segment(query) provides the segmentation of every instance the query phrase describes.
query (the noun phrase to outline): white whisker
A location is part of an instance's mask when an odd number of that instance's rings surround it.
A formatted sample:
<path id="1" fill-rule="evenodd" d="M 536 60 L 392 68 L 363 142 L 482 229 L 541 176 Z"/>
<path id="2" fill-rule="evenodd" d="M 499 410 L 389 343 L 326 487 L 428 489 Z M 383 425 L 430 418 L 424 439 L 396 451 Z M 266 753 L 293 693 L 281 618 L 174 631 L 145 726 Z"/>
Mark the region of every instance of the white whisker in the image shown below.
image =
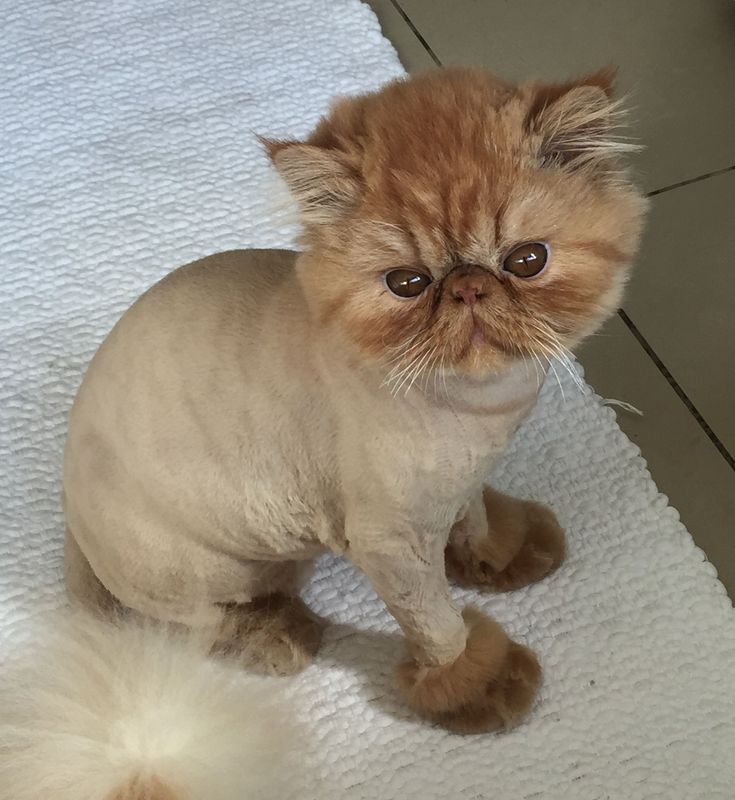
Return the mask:
<path id="1" fill-rule="evenodd" d="M 420 347 L 428 347 L 435 336 L 431 336 L 426 341 L 422 341 L 413 345 L 403 352 L 395 364 L 384 379 L 382 385 L 387 385 L 400 379 L 405 373 L 411 369 L 416 362 L 416 359 L 421 357 L 422 353 L 418 352 L 406 362 L 404 360 L 410 353 Z"/>
<path id="2" fill-rule="evenodd" d="M 390 351 L 395 351 L 393 355 L 386 361 L 386 365 L 390 365 L 402 360 L 411 351 L 425 342 L 422 341 L 416 341 L 421 333 L 418 333 L 413 335 L 410 339 L 400 345 L 390 348 Z"/>
<path id="3" fill-rule="evenodd" d="M 576 387 L 583 392 L 585 388 L 583 383 L 570 359 L 562 349 L 557 352 L 557 357 L 566 370 L 569 374 Z"/>
<path id="4" fill-rule="evenodd" d="M 566 401 L 564 390 L 560 379 L 558 374 L 554 366 L 553 361 L 551 358 L 546 357 L 550 367 L 554 375 L 560 390 L 562 397 L 563 402 L 567 402 Z"/>
<path id="5" fill-rule="evenodd" d="M 418 378 L 420 377 L 436 348 L 436 345 L 433 349 L 426 352 L 417 364 L 410 378 L 404 396 L 406 396 Z"/>
<path id="6" fill-rule="evenodd" d="M 536 344 L 543 349 L 547 358 L 551 357 L 557 360 L 564 369 L 570 376 L 577 389 L 584 391 L 585 387 L 584 383 L 579 376 L 570 358 L 573 355 L 568 350 L 560 341 L 558 337 L 552 329 L 536 320 L 528 320 L 532 327 L 538 332 L 539 336 L 533 337 Z"/>
<path id="7" fill-rule="evenodd" d="M 533 361 L 534 368 L 539 386 L 543 384 L 546 372 L 542 364 L 538 355 L 535 350 L 532 349 L 529 351 Z M 535 339 L 534 342 L 535 345 Z"/>
<path id="8" fill-rule="evenodd" d="M 533 342 L 539 349 L 542 356 L 547 362 L 554 375 L 562 395 L 563 401 L 566 400 L 562 384 L 553 362 L 554 358 L 554 353 L 547 345 L 538 338 L 534 338 Z"/>
<path id="9" fill-rule="evenodd" d="M 396 377 L 394 381 L 394 386 L 392 390 L 393 397 L 397 395 L 401 388 L 411 377 L 415 371 L 420 360 L 424 357 L 425 353 L 419 353 L 416 357 L 411 360 L 407 367 L 404 368 Z"/>
<path id="10" fill-rule="evenodd" d="M 421 388 L 423 392 L 426 392 L 431 374 L 434 370 L 435 362 L 435 356 L 438 349 L 439 349 L 437 344 L 432 350 L 431 355 L 422 371 L 424 375 L 421 375 Z"/>

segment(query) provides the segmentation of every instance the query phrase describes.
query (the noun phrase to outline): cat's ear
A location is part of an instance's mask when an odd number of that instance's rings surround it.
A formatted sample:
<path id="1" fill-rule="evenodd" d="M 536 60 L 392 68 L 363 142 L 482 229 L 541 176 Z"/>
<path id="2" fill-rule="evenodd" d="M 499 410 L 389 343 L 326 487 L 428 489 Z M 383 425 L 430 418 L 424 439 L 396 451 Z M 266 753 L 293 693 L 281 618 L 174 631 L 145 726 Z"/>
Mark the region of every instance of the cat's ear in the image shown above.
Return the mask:
<path id="1" fill-rule="evenodd" d="M 323 224 L 337 221 L 348 214 L 358 202 L 360 193 L 360 183 L 356 175 L 345 162 L 337 150 L 295 141 L 272 140 L 261 137 L 260 141 L 264 146 L 272 162 L 298 204 L 304 224 Z"/>
<path id="2" fill-rule="evenodd" d="M 637 145 L 620 136 L 619 131 L 625 115 L 622 101 L 614 99 L 613 91 L 616 69 L 607 68 L 579 80 L 563 84 L 542 84 L 531 87 L 531 102 L 525 123 L 527 131 L 536 138 L 538 156 L 542 165 L 568 166 L 574 168 L 584 166 L 606 173 L 616 170 L 620 155 L 639 149 Z"/>

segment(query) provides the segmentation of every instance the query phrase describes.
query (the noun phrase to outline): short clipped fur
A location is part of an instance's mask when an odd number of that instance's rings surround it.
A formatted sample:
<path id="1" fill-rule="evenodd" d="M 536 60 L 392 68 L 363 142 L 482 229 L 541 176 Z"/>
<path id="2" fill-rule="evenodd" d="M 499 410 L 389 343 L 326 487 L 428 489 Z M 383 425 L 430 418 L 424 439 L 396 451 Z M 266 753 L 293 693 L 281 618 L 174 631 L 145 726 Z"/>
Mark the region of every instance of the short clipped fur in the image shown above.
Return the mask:
<path id="1" fill-rule="evenodd" d="M 177 270 L 146 293 L 120 320 L 94 358 L 72 409 L 64 468 L 68 587 L 75 598 L 91 606 L 126 606 L 161 621 L 218 629 L 216 649 L 255 669 L 287 673 L 306 665 L 318 647 L 321 625 L 296 597 L 315 556 L 327 550 L 345 555 L 365 572 L 405 633 L 410 659 L 398 669 L 398 685 L 415 711 L 453 731 L 478 732 L 515 724 L 529 712 L 542 675 L 535 656 L 478 611 L 459 611 L 452 599 L 445 570 L 461 582 L 504 591 L 542 578 L 562 563 L 565 538 L 550 509 L 507 497 L 485 486 L 491 467 L 532 407 L 551 356 L 564 364 L 570 349 L 616 309 L 638 241 L 645 202 L 627 178 L 620 159 L 629 146 L 615 135 L 621 112 L 607 71 L 568 84 L 507 84 L 480 70 L 445 70 L 395 82 L 378 92 L 338 102 L 305 142 L 264 140 L 271 158 L 300 207 L 305 252 L 239 251 L 212 256 Z M 549 262 L 537 276 L 523 279 L 503 269 L 507 253 L 528 242 L 543 243 Z M 428 287 L 410 300 L 393 295 L 385 274 L 399 268 L 421 272 Z"/>

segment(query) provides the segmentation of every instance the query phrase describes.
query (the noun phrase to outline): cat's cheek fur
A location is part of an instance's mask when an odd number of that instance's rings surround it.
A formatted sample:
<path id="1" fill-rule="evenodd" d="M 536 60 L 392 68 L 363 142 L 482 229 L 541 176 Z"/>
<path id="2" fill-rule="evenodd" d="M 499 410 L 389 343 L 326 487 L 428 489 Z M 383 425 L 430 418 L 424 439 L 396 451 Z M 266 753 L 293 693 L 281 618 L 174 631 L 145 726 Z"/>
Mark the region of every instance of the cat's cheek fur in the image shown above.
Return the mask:
<path id="1" fill-rule="evenodd" d="M 421 332 L 426 323 L 430 289 L 422 296 L 408 301 L 390 297 L 383 281 L 372 274 L 367 279 L 363 272 L 351 270 L 342 260 L 328 252 L 321 252 L 321 258 L 307 257 L 299 266 L 299 276 L 311 306 L 313 316 L 318 322 L 321 336 L 339 335 L 340 339 L 357 347 L 362 356 L 374 360 L 394 355 L 416 335 Z"/>

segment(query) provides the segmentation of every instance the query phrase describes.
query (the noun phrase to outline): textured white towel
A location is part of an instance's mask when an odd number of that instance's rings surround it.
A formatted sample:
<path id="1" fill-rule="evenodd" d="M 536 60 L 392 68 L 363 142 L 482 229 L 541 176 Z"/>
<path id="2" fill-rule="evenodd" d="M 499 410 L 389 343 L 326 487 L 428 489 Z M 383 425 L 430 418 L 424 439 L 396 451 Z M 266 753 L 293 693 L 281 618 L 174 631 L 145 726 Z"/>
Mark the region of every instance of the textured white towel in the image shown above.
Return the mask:
<path id="1" fill-rule="evenodd" d="M 402 72 L 370 9 L 353 0 L 74 0 L 3 1 L 0 56 L 0 168 L 3 184 L 0 211 L 0 646 L 22 637 L 29 616 L 61 602 L 60 568 L 62 519 L 59 507 L 60 464 L 66 414 L 87 361 L 121 311 L 148 285 L 178 264 L 221 249 L 289 244 L 294 231 L 273 219 L 261 188 L 268 167 L 251 134 L 304 135 L 336 94 L 366 90 Z M 460 601 L 479 604 L 540 653 L 547 680 L 531 720 L 507 736 L 454 737 L 410 717 L 391 687 L 391 668 L 402 652 L 395 625 L 361 576 L 343 562 L 325 559 L 309 593 L 309 602 L 334 620 L 317 664 L 283 686 L 317 729 L 313 747 L 323 749 L 333 788 L 321 788 L 319 775 L 309 776 L 312 798 L 494 798 L 621 798 L 729 798 L 735 797 L 735 623 L 725 592 L 664 497 L 658 494 L 635 447 L 618 431 L 613 411 L 563 377 L 564 397 L 553 379 L 545 387 L 537 413 L 524 428 L 494 476 L 498 486 L 551 503 L 570 534 L 570 559 L 553 579 L 509 596 L 486 597 L 458 590 Z"/>

